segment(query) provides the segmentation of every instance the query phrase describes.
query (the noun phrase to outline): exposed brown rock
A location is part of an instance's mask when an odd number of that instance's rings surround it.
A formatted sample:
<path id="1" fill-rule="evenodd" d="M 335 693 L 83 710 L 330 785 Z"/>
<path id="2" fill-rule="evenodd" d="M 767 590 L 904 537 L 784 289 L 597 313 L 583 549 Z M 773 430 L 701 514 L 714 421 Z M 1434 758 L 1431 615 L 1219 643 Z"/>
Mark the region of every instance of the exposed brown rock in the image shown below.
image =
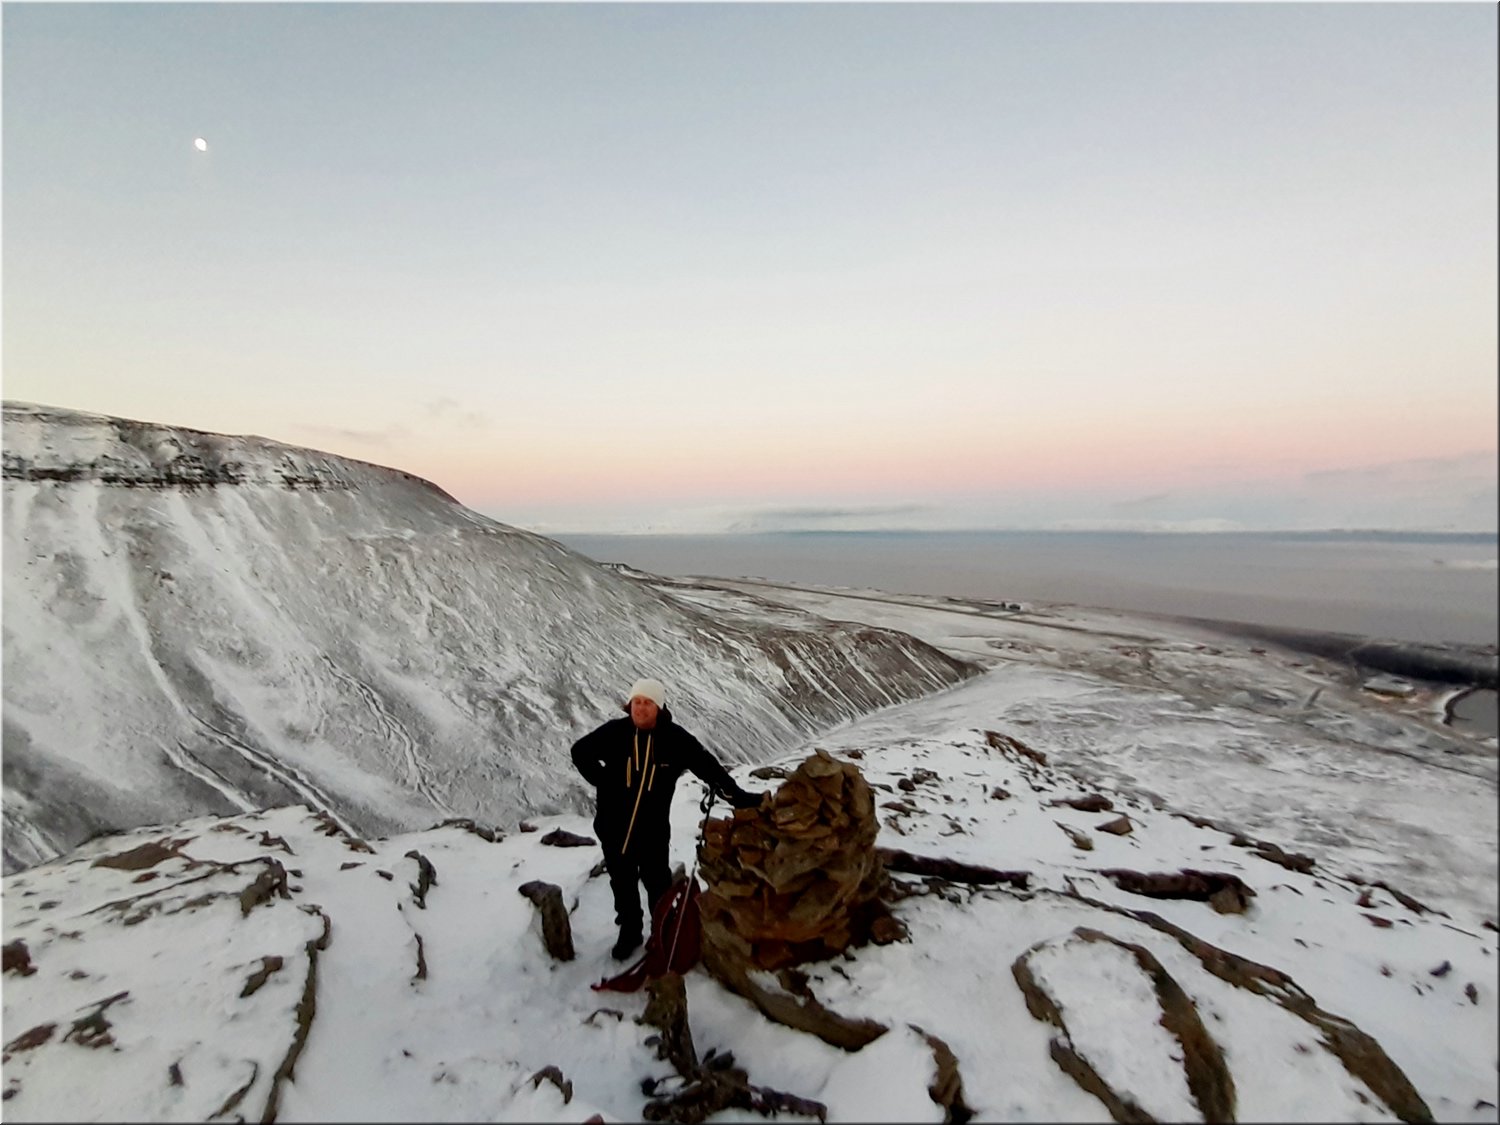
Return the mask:
<path id="1" fill-rule="evenodd" d="M 287 871 L 279 862 L 273 859 L 265 858 L 266 870 L 262 871 L 239 895 L 242 916 L 247 916 L 256 906 L 269 901 L 276 895 L 284 899 L 290 898 L 287 883 Z"/>
<path id="2" fill-rule="evenodd" d="M 455 827 L 469 832 L 488 842 L 495 843 L 503 841 L 505 835 L 499 830 L 492 827 L 481 825 L 469 818 L 447 818 L 436 827 Z"/>
<path id="3" fill-rule="evenodd" d="M 878 917 L 871 923 L 870 940 L 875 945 L 885 945 L 905 939 L 908 935 L 905 925 L 889 913 Z"/>
<path id="4" fill-rule="evenodd" d="M 1075 847 L 1085 851 L 1093 850 L 1094 844 L 1092 839 L 1080 831 L 1060 822 L 1053 822 L 1068 836 Z"/>
<path id="5" fill-rule="evenodd" d="M 735 1066 L 732 1053 L 718 1054 L 712 1050 L 700 1061 L 694 1048 L 687 1013 L 687 997 L 681 975 L 670 972 L 647 985 L 650 997 L 640 1022 L 658 1028 L 662 1033 L 647 1040 L 656 1046 L 659 1058 L 670 1061 L 687 1084 L 675 1093 L 649 1101 L 642 1109 L 643 1120 L 695 1124 L 726 1108 L 746 1109 L 771 1117 L 787 1112 L 816 1117 L 826 1122 L 826 1105 L 750 1083 L 746 1070 Z M 654 1089 L 655 1081 L 648 1080 L 647 1093 Z"/>
<path id="6" fill-rule="evenodd" d="M 105 1017 L 104 1013 L 116 1003 L 129 997 L 129 991 L 121 991 L 98 1003 L 93 1012 L 74 1021 L 69 1031 L 63 1036 L 63 1040 L 75 1042 L 82 1046 L 98 1048 L 114 1044 L 114 1039 L 108 1030 L 113 1026 Z"/>
<path id="7" fill-rule="evenodd" d="M 261 1122 L 274 1122 L 278 1114 L 280 1097 L 284 1083 L 294 1080 L 295 1066 L 304 1047 L 316 1014 L 317 973 L 320 954 L 330 946 L 332 935 L 332 922 L 328 915 L 318 906 L 303 906 L 303 910 L 320 918 L 323 924 L 320 935 L 306 942 L 304 947 L 308 960 L 308 968 L 302 995 L 295 1008 L 296 1027 L 288 1050 L 272 1077 L 271 1086 L 266 1104 L 260 1118 Z"/>
<path id="8" fill-rule="evenodd" d="M 706 821 L 699 866 L 707 887 L 701 902 L 706 964 L 714 974 L 734 978 L 731 963 L 742 962 L 741 968 L 773 969 L 833 956 L 868 940 L 871 924 L 887 910 L 879 898 L 886 874 L 873 845 L 878 831 L 873 794 L 857 766 L 816 750 L 760 807 L 736 810 L 730 818 Z"/>
<path id="9" fill-rule="evenodd" d="M 1109 811 L 1114 807 L 1111 799 L 1099 794 L 1088 794 L 1080 797 L 1060 798 L 1051 800 L 1048 804 L 1054 806 L 1067 806 L 1086 812 Z"/>
<path id="10" fill-rule="evenodd" d="M 538 880 L 534 880 L 520 886 L 517 891 L 533 902 L 541 915 L 543 943 L 548 953 L 555 959 L 561 961 L 571 961 L 575 955 L 570 922 L 563 900 L 560 887 Z"/>
<path id="11" fill-rule="evenodd" d="M 258 842 L 262 847 L 273 848 L 278 848 L 287 854 L 295 854 L 282 836 L 274 836 L 266 829 L 260 836 Z"/>
<path id="12" fill-rule="evenodd" d="M 33 975 L 37 971 L 31 963 L 29 951 L 23 939 L 17 939 L 3 946 L 0 956 L 0 971 L 26 976 Z"/>
<path id="13" fill-rule="evenodd" d="M 1056 1027 L 1061 1034 L 1053 1037 L 1049 1044 L 1049 1052 L 1055 1063 L 1083 1089 L 1092 1094 L 1102 1102 L 1115 1121 L 1125 1123 L 1149 1123 L 1155 1120 L 1132 1100 L 1121 1096 L 1111 1088 L 1090 1064 L 1072 1048 L 1062 1013 L 1050 995 L 1042 987 L 1030 970 L 1029 959 L 1035 947 L 1016 959 L 1012 966 L 1012 974 L 1023 995 L 1028 1010 L 1033 1017 Z"/>
<path id="14" fill-rule="evenodd" d="M 1159 1023 L 1179 1041 L 1188 1087 L 1205 1121 L 1233 1121 L 1235 1117 L 1235 1091 L 1233 1079 L 1220 1047 L 1204 1025 L 1193 1001 L 1148 949 L 1086 927 L 1074 929 L 1074 936 L 1086 942 L 1113 944 L 1128 952 L 1151 981 L 1162 1011 Z M 1063 1035 L 1052 1043 L 1053 1059 L 1082 1086 L 1100 1098 L 1117 1122 L 1153 1121 L 1140 1106 L 1110 1088 L 1091 1066 L 1070 1048 L 1064 1016 L 1029 972 L 1028 959 L 1041 946 L 1035 946 L 1015 961 L 1011 969 L 1033 1015 L 1057 1026 Z"/>
<path id="15" fill-rule="evenodd" d="M 1208 902 L 1220 913 L 1243 913 L 1256 892 L 1233 873 L 1209 872 L 1185 868 L 1175 873 L 1146 873 L 1125 869 L 1106 869 L 1099 872 L 1111 879 L 1121 890 L 1149 897 L 1176 899 L 1189 899 Z"/>
<path id="16" fill-rule="evenodd" d="M 767 985 L 750 976 L 744 949 L 724 949 L 704 932 L 704 963 L 711 973 L 730 990 L 747 999 L 771 1020 L 816 1036 L 829 1044 L 855 1052 L 889 1030 L 885 1025 L 869 1019 L 845 1017 L 821 1004 L 808 988 L 805 977 L 793 969 L 782 969 L 777 974 L 777 986 Z M 728 941 L 735 942 L 733 935 L 728 935 Z"/>
<path id="17" fill-rule="evenodd" d="M 1295 872 L 1308 873 L 1314 869 L 1315 863 L 1313 858 L 1304 854 L 1286 852 L 1275 844 L 1264 841 L 1252 841 L 1253 853 L 1258 857 L 1277 864 Z"/>
<path id="18" fill-rule="evenodd" d="M 14 1052 L 34 1049 L 50 1040 L 56 1028 L 56 1024 L 49 1023 L 34 1027 L 16 1037 L 6 1044 L 4 1050 L 4 1061 L 8 1061 Z"/>
<path id="19" fill-rule="evenodd" d="M 1106 823 L 1095 826 L 1097 831 L 1120 835 L 1125 835 L 1133 832 L 1133 825 L 1128 816 L 1122 815 L 1117 818 Z"/>
<path id="20" fill-rule="evenodd" d="M 250 1077 L 242 1086 L 231 1092 L 217 1111 L 211 1115 L 209 1119 L 213 1120 L 225 1117 L 239 1106 L 259 1077 L 260 1063 L 250 1059 L 252 1069 Z"/>
<path id="21" fill-rule="evenodd" d="M 909 1025 L 915 1032 L 923 1037 L 933 1051 L 936 1071 L 934 1080 L 928 1087 L 929 1096 L 937 1104 L 944 1108 L 944 1125 L 963 1125 L 973 1118 L 974 1112 L 964 1101 L 962 1082 L 957 1059 L 948 1044 L 939 1037 L 928 1033 L 918 1025 Z"/>
<path id="22" fill-rule="evenodd" d="M 993 731 L 984 731 L 988 746 L 1011 756 L 1025 758 L 1038 765 L 1045 767 L 1048 763 L 1046 755 L 1029 747 L 1019 739 Z"/>
<path id="23" fill-rule="evenodd" d="M 1001 870 L 940 857 L 920 856 L 898 849 L 882 847 L 875 849 L 887 870 L 938 878 L 951 881 L 979 885 L 1009 884 L 1020 889 L 1027 889 L 1030 872 Z"/>
<path id="24" fill-rule="evenodd" d="M 374 849 L 365 841 L 353 836 L 340 825 L 328 811 L 320 809 L 312 815 L 312 819 L 319 832 L 328 836 L 342 839 L 346 847 L 353 851 L 374 854 Z"/>
<path id="25" fill-rule="evenodd" d="M 1208 818 L 1174 811 L 1171 815 L 1184 819 L 1199 827 L 1212 829 L 1230 836 L 1232 846 L 1251 849 L 1256 856 L 1300 873 L 1309 873 L 1315 868 L 1315 862 L 1312 857 L 1298 853 L 1288 853 L 1273 843 L 1252 839 L 1230 827 Z"/>
<path id="26" fill-rule="evenodd" d="M 263 986 L 272 974 L 282 969 L 285 960 L 280 956 L 272 955 L 261 957 L 262 965 L 248 977 L 240 995 L 241 999 L 251 996 Z"/>
<path id="27" fill-rule="evenodd" d="M 647 982 L 648 1001 L 640 1022 L 658 1029 L 662 1033 L 654 1038 L 658 1058 L 670 1062 L 679 1073 L 688 1078 L 695 1076 L 700 1067 L 687 1016 L 687 1000 L 684 981 L 680 973 L 668 972 L 656 980 Z"/>
<path id="28" fill-rule="evenodd" d="M 1053 892 L 1094 907 L 1135 919 L 1173 937 L 1182 947 L 1198 958 L 1208 972 L 1231 984 L 1270 1000 L 1323 1032 L 1319 1043 L 1342 1062 L 1346 1070 L 1373 1091 L 1399 1119 L 1406 1122 L 1432 1122 L 1431 1111 L 1403 1072 L 1373 1038 L 1348 1021 L 1323 1010 L 1288 974 L 1232 953 L 1199 938 L 1154 913 L 1116 906 L 1070 890 Z"/>
<path id="29" fill-rule="evenodd" d="M 1429 907 L 1407 894 L 1395 888 L 1381 880 L 1376 880 L 1371 885 L 1385 890 L 1403 906 L 1414 913 L 1421 914 L 1431 913 L 1444 917 L 1450 917 L 1447 913 Z"/>
<path id="30" fill-rule="evenodd" d="M 1206 1121 L 1231 1121 L 1235 1120 L 1236 1098 L 1233 1078 L 1220 1047 L 1204 1025 L 1194 1002 L 1154 956 L 1142 946 L 1116 939 L 1097 931 L 1079 928 L 1076 932 L 1087 941 L 1110 941 L 1127 950 L 1151 980 L 1163 1010 L 1161 1024 L 1181 1043 L 1188 1087 Z"/>
<path id="31" fill-rule="evenodd" d="M 427 891 L 438 883 L 437 875 L 434 865 L 421 853 L 416 848 L 405 853 L 405 858 L 411 858 L 415 860 L 418 866 L 418 883 L 408 885 L 412 892 L 417 906 L 421 909 L 425 909 Z"/>
<path id="32" fill-rule="evenodd" d="M 540 843 L 544 845 L 559 847 L 587 847 L 592 846 L 597 842 L 591 837 L 580 835 L 558 828 L 541 838 Z"/>
<path id="33" fill-rule="evenodd" d="M 554 1065 L 550 1065 L 539 1070 L 528 1079 L 534 1089 L 538 1087 L 541 1081 L 545 1079 L 552 1082 L 562 1093 L 564 1104 L 570 1104 L 573 1091 L 573 1084 L 565 1078 L 559 1068 Z"/>
<path id="34" fill-rule="evenodd" d="M 143 870 L 154 866 L 168 859 L 181 856 L 180 846 L 187 841 L 176 841 L 165 839 L 146 843 L 124 852 L 102 857 L 93 861 L 91 866 L 126 870 Z"/>

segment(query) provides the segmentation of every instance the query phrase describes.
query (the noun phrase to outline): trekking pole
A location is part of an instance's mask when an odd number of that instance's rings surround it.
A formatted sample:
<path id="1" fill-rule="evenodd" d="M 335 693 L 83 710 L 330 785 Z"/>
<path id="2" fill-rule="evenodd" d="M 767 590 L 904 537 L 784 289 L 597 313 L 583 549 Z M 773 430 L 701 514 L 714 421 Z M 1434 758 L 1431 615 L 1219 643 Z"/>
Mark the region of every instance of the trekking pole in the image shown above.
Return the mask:
<path id="1" fill-rule="evenodd" d="M 700 808 L 704 814 L 702 821 L 692 869 L 687 876 L 687 881 L 683 894 L 683 902 L 687 903 L 687 897 L 693 886 L 699 863 L 699 854 L 706 838 L 706 823 L 710 816 L 716 793 L 712 786 L 708 786 L 704 796 L 700 802 Z M 678 917 L 666 963 L 669 968 L 672 964 L 687 909 L 678 910 Z"/>
<path id="2" fill-rule="evenodd" d="M 711 786 L 708 786 L 704 795 L 700 802 L 700 810 L 704 813 L 701 822 L 697 848 L 695 848 L 693 871 L 689 874 L 689 879 L 694 878 L 699 864 L 699 856 L 703 845 L 706 839 L 706 824 L 711 815 L 711 811 L 718 792 Z"/>

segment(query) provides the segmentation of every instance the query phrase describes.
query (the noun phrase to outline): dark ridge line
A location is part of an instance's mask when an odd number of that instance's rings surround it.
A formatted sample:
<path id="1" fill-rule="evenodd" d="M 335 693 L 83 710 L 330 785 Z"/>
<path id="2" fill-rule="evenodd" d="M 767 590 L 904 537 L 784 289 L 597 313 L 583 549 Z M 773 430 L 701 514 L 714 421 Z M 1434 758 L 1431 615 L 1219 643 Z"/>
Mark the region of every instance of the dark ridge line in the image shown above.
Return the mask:
<path id="1" fill-rule="evenodd" d="M 1437 683 L 1468 685 L 1493 689 L 1500 685 L 1500 656 L 1493 645 L 1438 644 L 1373 638 L 1359 635 L 1174 615 L 1154 615 L 1163 619 L 1188 623 L 1234 635 L 1266 640 L 1286 649 L 1348 663 L 1359 668 Z"/>
<path id="2" fill-rule="evenodd" d="M 271 453 L 277 450 L 376 470 L 425 487 L 446 500 L 462 507 L 458 500 L 438 485 L 417 475 L 393 467 L 303 446 L 296 446 L 258 435 L 239 435 L 108 415 L 94 414 L 37 404 L 6 401 L 2 404 L 6 423 L 22 427 L 29 422 L 45 425 L 80 427 L 110 427 L 119 441 L 129 444 L 125 434 L 130 431 L 156 432 L 214 441 L 234 441 L 260 443 Z M 56 477 L 33 478 L 16 475 L 12 468 L 26 465 L 12 454 L 5 456 L 4 479 L 61 479 Z M 31 470 L 45 473 L 68 472 L 71 468 L 54 470 Z M 126 481 L 106 481 L 131 487 Z M 224 483 L 241 483 L 227 479 Z"/>

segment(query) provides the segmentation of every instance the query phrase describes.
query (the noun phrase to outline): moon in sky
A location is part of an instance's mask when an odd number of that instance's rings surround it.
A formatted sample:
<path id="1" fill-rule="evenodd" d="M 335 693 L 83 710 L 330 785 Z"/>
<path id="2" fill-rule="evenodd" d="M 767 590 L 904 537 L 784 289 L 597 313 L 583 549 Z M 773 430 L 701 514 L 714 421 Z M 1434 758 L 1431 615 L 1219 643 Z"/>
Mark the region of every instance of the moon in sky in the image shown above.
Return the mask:
<path id="1" fill-rule="evenodd" d="M 208 148 L 208 144 L 204 138 L 200 137 L 194 139 L 193 144 L 197 151 L 202 152 L 206 152 Z"/>

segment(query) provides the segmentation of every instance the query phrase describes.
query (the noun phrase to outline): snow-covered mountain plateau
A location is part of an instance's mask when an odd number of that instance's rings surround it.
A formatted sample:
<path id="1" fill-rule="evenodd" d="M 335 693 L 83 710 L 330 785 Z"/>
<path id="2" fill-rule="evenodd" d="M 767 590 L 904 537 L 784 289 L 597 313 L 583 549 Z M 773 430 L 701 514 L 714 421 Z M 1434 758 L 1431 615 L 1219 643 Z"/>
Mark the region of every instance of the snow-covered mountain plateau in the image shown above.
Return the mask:
<path id="1" fill-rule="evenodd" d="M 837 723 L 965 680 L 976 668 L 900 633 L 780 609 L 772 619 L 725 618 L 543 538 L 484 518 L 411 474 L 251 437 L 237 437 L 8 402 L 4 410 L 3 659 L 4 862 L 7 873 L 60 854 L 97 832 L 300 802 L 327 813 L 354 834 L 374 835 L 421 828 L 456 815 L 507 821 L 533 813 L 583 810 L 588 794 L 566 757 L 571 741 L 619 711 L 628 684 L 645 674 L 666 682 L 674 715 L 726 763 L 763 760 Z"/>
<path id="2" fill-rule="evenodd" d="M 6 416 L 4 753 L 7 862 L 27 866 L 3 879 L 4 1114 L 8 1120 L 765 1121 L 1361 1121 L 1500 1121 L 1497 737 L 1482 727 L 1450 723 L 1454 701 L 1492 672 L 1478 653 L 1476 679 L 1455 683 L 1445 662 L 1370 667 L 1344 643 L 1108 610 L 719 579 L 665 578 L 593 562 L 465 511 L 431 486 L 396 472 L 267 443 L 12 405 Z M 682 715 L 748 787 L 776 791 L 816 751 L 856 769 L 871 787 L 892 933 L 827 960 L 751 973 L 757 1000 L 698 965 L 674 1008 L 665 992 L 597 993 L 588 986 L 616 972 L 611 896 L 566 742 L 616 709 L 622 680 L 640 668 L 674 683 Z M 675 795 L 671 861 L 697 863 L 701 785 L 689 776 Z M 858 1028 L 860 1042 L 834 1045 L 818 1027 Z"/>

